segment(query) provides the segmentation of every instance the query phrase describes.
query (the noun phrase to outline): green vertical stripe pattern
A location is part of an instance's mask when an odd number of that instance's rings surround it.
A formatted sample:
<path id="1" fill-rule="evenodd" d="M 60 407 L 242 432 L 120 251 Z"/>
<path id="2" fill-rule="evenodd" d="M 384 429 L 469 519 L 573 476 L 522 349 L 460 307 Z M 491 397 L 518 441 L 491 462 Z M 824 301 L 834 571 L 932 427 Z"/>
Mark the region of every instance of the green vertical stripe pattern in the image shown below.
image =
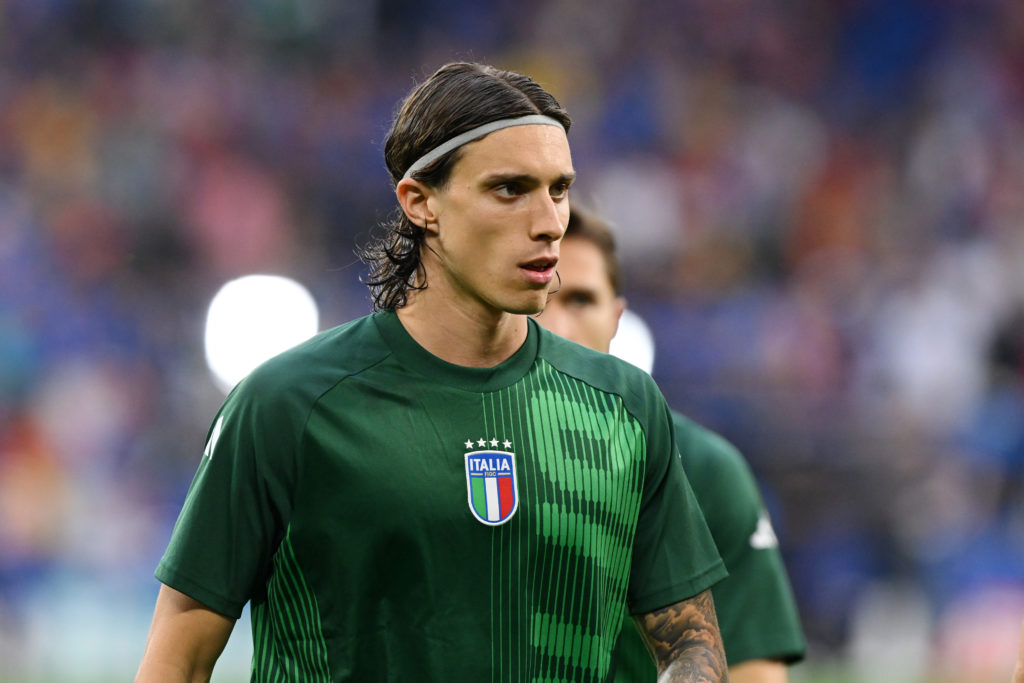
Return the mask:
<path id="1" fill-rule="evenodd" d="M 642 491 L 646 446 L 640 424 L 626 413 L 622 400 L 562 373 L 540 360 L 528 376 L 512 387 L 483 397 L 486 426 L 499 440 L 510 434 L 528 435 L 527 443 L 514 443 L 521 506 L 514 519 L 493 529 L 491 587 L 492 681 L 600 681 L 608 678 L 612 652 L 622 621 L 636 523 Z"/>
<path id="2" fill-rule="evenodd" d="M 330 682 L 326 643 L 324 639 L 317 601 L 305 580 L 291 544 L 289 530 L 274 557 L 274 567 L 267 589 L 267 601 L 252 605 L 252 623 L 254 650 L 252 669 L 252 679 L 270 683 L 293 681 Z"/>

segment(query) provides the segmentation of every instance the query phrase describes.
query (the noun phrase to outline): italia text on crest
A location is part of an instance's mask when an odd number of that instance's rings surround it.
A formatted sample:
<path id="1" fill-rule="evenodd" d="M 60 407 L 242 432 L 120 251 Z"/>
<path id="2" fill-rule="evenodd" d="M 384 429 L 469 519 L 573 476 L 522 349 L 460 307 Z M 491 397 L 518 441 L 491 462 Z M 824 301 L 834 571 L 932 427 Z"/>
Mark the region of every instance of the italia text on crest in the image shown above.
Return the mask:
<path id="1" fill-rule="evenodd" d="M 482 438 L 476 441 L 466 440 L 466 448 L 491 446 L 491 449 L 474 450 L 465 454 L 465 464 L 468 500 L 470 511 L 477 520 L 486 525 L 495 526 L 503 524 L 513 517 L 518 507 L 518 485 L 514 454 L 510 450 L 496 450 L 499 443 L 507 449 L 512 445 L 508 440 L 500 442 L 496 439 L 487 440 Z"/>

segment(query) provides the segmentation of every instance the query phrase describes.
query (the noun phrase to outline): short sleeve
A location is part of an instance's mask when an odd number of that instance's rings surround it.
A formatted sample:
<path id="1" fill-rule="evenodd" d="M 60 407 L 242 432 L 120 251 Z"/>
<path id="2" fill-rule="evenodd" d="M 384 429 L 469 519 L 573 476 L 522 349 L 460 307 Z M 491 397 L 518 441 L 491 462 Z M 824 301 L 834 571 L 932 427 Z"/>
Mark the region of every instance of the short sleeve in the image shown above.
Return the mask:
<path id="1" fill-rule="evenodd" d="M 262 595 L 274 552 L 283 537 L 291 505 L 291 493 L 296 475 L 296 433 L 285 401 L 251 377 L 238 385 L 214 418 L 198 468 L 173 531 L 170 543 L 155 573 L 157 579 L 226 616 L 238 618 L 245 603 Z"/>
<path id="2" fill-rule="evenodd" d="M 659 393 L 659 408 L 647 427 L 647 448 L 644 486 L 634 544 L 634 551 L 627 599 L 631 614 L 642 614 L 697 595 L 728 575 L 678 457 L 670 413 Z"/>

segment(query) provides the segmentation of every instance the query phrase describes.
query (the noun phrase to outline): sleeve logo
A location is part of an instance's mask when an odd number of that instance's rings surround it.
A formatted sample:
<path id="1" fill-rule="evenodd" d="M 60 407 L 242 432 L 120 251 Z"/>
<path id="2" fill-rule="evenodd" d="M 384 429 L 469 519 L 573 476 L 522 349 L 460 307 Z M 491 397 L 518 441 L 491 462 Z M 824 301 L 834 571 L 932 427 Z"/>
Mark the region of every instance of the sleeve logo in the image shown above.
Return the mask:
<path id="1" fill-rule="evenodd" d="M 216 420 L 209 439 L 203 451 L 203 456 L 212 459 L 213 452 L 220 437 L 224 420 L 224 416 L 222 415 Z"/>
<path id="2" fill-rule="evenodd" d="M 755 530 L 749 539 L 750 545 L 755 549 L 768 549 L 778 547 L 778 540 L 773 528 L 769 517 L 766 511 L 762 510 L 758 518 L 757 525 Z"/>

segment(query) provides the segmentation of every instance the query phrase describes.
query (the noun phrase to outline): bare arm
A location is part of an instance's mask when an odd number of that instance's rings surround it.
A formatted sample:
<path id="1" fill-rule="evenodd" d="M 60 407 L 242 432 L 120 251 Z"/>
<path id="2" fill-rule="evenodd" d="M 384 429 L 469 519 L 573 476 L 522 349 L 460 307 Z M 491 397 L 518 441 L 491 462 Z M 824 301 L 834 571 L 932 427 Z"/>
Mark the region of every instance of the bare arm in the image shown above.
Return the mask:
<path id="1" fill-rule="evenodd" d="M 636 618 L 639 630 L 658 665 L 658 683 L 723 683 L 729 680 L 723 646 L 710 589 L 693 597 Z"/>
<path id="2" fill-rule="evenodd" d="M 788 683 L 788 670 L 785 663 L 777 660 L 760 659 L 745 661 L 729 667 L 730 683 Z"/>
<path id="3" fill-rule="evenodd" d="M 215 664 L 228 640 L 235 621 L 209 609 L 202 604 L 172 588 L 163 585 L 158 596 L 146 648 L 136 678 L 136 683 L 188 683 L 209 681 Z"/>

